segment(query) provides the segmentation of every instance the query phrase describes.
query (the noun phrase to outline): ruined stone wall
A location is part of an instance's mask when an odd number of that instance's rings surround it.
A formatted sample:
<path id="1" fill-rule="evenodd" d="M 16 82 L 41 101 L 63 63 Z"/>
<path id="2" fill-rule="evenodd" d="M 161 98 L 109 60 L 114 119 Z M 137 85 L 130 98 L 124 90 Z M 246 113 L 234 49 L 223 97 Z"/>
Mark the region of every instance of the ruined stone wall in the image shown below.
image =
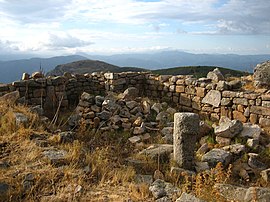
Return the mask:
<path id="1" fill-rule="evenodd" d="M 19 91 L 21 97 L 23 97 L 26 104 L 33 105 L 42 105 L 46 109 L 55 110 L 58 106 L 61 102 L 61 108 L 66 108 L 74 106 L 78 103 L 80 95 L 84 92 L 87 92 L 93 94 L 105 94 L 105 84 L 104 75 L 100 74 L 93 74 L 91 75 L 87 74 L 85 75 L 75 75 L 70 78 L 62 76 L 32 79 L 26 80 L 16 81 L 11 84 L 14 90 Z"/>
<path id="2" fill-rule="evenodd" d="M 61 100 L 61 107 L 65 108 L 76 105 L 82 92 L 87 92 L 93 94 L 104 94 L 108 91 L 122 92 L 127 88 L 132 86 L 137 88 L 141 96 L 146 96 L 153 99 L 167 102 L 171 105 L 175 106 L 179 111 L 192 112 L 198 113 L 203 117 L 214 121 L 218 120 L 222 116 L 226 116 L 233 119 L 238 119 L 244 122 L 258 123 L 262 126 L 270 126 L 270 92 L 266 90 L 260 89 L 254 92 L 244 91 L 240 90 L 238 83 L 230 83 L 223 81 L 213 83 L 211 79 L 202 78 L 196 79 L 189 76 L 179 76 L 155 75 L 148 73 L 140 73 L 129 72 L 125 73 L 104 73 L 106 74 L 96 73 L 82 75 L 41 78 L 13 82 L 12 84 L 0 86 L 0 95 L 11 91 L 18 90 L 21 97 L 25 97 L 26 104 L 41 104 L 48 109 L 56 109 Z"/>

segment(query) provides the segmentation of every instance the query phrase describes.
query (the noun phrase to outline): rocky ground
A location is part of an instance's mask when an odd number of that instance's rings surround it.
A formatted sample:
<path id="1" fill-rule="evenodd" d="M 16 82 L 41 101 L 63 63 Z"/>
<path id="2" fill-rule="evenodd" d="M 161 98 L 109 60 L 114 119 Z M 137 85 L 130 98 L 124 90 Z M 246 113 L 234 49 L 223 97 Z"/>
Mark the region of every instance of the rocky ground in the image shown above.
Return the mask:
<path id="1" fill-rule="evenodd" d="M 16 93 L 0 98 L 0 192 L 2 201 L 160 201 L 270 201 L 269 181 L 270 171 L 270 145 L 269 132 L 255 124 L 245 123 L 223 117 L 216 123 L 206 120 L 200 120 L 199 132 L 196 138 L 193 169 L 187 170 L 179 167 L 172 156 L 174 148 L 174 114 L 178 111 L 171 107 L 169 103 L 161 103 L 145 98 L 138 97 L 138 90 L 132 87 L 120 94 L 109 94 L 105 96 L 96 96 L 86 93 L 82 94 L 78 105 L 73 112 L 56 114 L 52 119 L 45 118 L 43 109 L 39 106 L 26 107 L 15 103 L 18 97 Z"/>

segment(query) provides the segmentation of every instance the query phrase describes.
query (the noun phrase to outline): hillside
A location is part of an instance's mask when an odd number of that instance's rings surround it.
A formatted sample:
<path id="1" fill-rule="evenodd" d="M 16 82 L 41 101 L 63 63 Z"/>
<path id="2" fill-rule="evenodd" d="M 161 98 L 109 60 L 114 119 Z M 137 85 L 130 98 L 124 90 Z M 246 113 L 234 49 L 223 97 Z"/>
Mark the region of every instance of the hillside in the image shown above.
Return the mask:
<path id="1" fill-rule="evenodd" d="M 72 55 L 70 56 L 61 56 L 49 58 L 35 58 L 19 60 L 5 61 L 0 61 L 0 83 L 8 83 L 21 79 L 23 72 L 26 72 L 31 73 L 39 70 L 41 65 L 42 71 L 47 72 L 53 69 L 57 65 L 71 62 L 81 60 L 85 60 L 86 58 L 82 56 L 76 55 Z"/>
<path id="2" fill-rule="evenodd" d="M 110 64 L 101 61 L 95 60 L 80 60 L 82 61 L 78 61 L 70 63 L 59 65 L 55 67 L 56 68 L 49 72 L 48 71 L 48 75 L 56 75 L 54 76 L 63 75 L 65 71 L 66 72 L 81 74 L 88 73 L 105 71 L 116 72 L 135 71 L 140 71 L 144 70 L 144 69 L 129 67 L 120 67 Z"/>
<path id="3" fill-rule="evenodd" d="M 226 67 L 237 70 L 242 71 L 252 72 L 254 67 L 259 63 L 270 59 L 270 55 L 247 55 L 225 54 L 196 54 L 178 51 L 165 51 L 161 52 L 152 52 L 128 54 L 118 54 L 106 56 L 107 55 L 90 55 L 83 53 L 78 53 L 77 55 L 63 56 L 48 58 L 37 57 L 29 59 L 22 59 L 31 57 L 27 55 L 14 55 L 4 56 L 0 54 L 0 69 L 1 73 L 0 78 L 0 83 L 9 83 L 20 79 L 23 72 L 31 73 L 39 70 L 40 66 L 42 67 L 43 71 L 47 73 L 52 70 L 58 65 L 69 63 L 81 60 L 89 60 L 87 59 L 102 61 L 106 63 L 112 64 L 112 66 L 123 67 L 129 67 L 124 69 L 117 68 L 113 68 L 113 71 L 141 71 L 144 69 L 129 68 L 132 67 L 138 67 L 152 70 L 183 66 L 213 66 Z"/>
<path id="4" fill-rule="evenodd" d="M 248 55 L 226 54 L 197 54 L 180 51 L 167 51 L 148 53 L 121 54 L 117 54 L 108 56 L 100 55 L 90 55 L 79 53 L 83 55 L 94 60 L 101 60 L 115 65 L 122 66 L 126 66 L 141 67 L 149 69 L 155 69 L 168 68 L 180 66 L 219 66 L 237 70 L 244 71 L 252 72 L 254 67 L 259 63 L 270 59 L 270 54 L 258 55 Z"/>
<path id="5" fill-rule="evenodd" d="M 238 77 L 245 75 L 248 75 L 249 73 L 244 72 L 221 67 L 209 66 L 186 66 L 184 67 L 178 67 L 165 69 L 153 70 L 152 72 L 156 74 L 167 75 L 192 75 L 197 78 L 203 77 L 207 77 L 206 76 L 209 71 L 211 71 L 216 68 L 219 68 L 223 75 L 233 76 Z"/>

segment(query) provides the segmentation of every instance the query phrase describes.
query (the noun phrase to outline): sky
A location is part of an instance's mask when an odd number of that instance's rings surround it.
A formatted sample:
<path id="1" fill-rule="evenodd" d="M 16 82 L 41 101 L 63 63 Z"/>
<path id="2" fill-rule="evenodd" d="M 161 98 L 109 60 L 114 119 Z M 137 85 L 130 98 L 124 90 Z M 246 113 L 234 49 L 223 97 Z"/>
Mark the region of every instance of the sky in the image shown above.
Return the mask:
<path id="1" fill-rule="evenodd" d="M 177 50 L 195 53 L 214 53 L 221 54 L 225 53 L 246 54 L 270 54 L 270 0 L 0 0 L 0 54 L 37 54 L 45 56 L 65 55 L 78 53 L 101 54 L 136 53 L 169 50 Z"/>

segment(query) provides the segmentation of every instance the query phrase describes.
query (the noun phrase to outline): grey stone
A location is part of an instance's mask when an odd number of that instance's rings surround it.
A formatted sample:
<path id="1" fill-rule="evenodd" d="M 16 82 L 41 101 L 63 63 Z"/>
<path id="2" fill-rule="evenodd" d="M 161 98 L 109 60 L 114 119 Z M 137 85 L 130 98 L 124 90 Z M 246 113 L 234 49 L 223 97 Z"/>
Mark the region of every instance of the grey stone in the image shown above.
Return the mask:
<path id="1" fill-rule="evenodd" d="M 267 61 L 257 65 L 254 70 L 254 78 L 255 82 L 254 83 L 255 87 L 270 87 L 270 61 Z"/>
<path id="2" fill-rule="evenodd" d="M 255 153 L 249 153 L 248 156 L 249 156 L 248 163 L 249 166 L 254 169 L 263 170 L 267 168 L 267 166 L 259 160 L 259 155 Z"/>
<path id="3" fill-rule="evenodd" d="M 198 115 L 193 113 L 175 113 L 174 116 L 174 160 L 178 163 L 179 167 L 189 170 L 193 170 L 194 168 L 194 154 L 196 143 L 197 137 L 199 133 L 200 128 L 199 125 L 200 120 Z"/>
<path id="4" fill-rule="evenodd" d="M 91 107 L 90 107 L 92 111 L 96 112 L 100 112 L 101 111 L 101 107 L 100 107 L 96 105 L 91 105 Z"/>
<path id="5" fill-rule="evenodd" d="M 219 106 L 221 102 L 221 95 L 220 91 L 214 90 L 210 90 L 202 100 L 202 103 L 207 104 L 209 104 L 215 107 L 219 107 Z"/>
<path id="6" fill-rule="evenodd" d="M 270 183 L 270 168 L 267 169 L 262 171 L 261 172 L 260 174 L 263 180 L 268 183 L 269 181 Z"/>
<path id="7" fill-rule="evenodd" d="M 244 200 L 244 202 L 254 202 L 252 201 L 261 202 L 269 202 L 270 198 L 270 190 L 269 188 L 255 187 L 249 187 L 246 193 Z"/>
<path id="8" fill-rule="evenodd" d="M 158 114 L 156 117 L 156 121 L 158 121 L 162 123 L 165 123 L 168 119 L 169 114 L 167 112 L 163 111 L 162 111 L 159 113 Z"/>
<path id="9" fill-rule="evenodd" d="M 75 132 L 67 131 L 65 132 L 63 132 L 59 133 L 60 138 L 60 142 L 63 143 L 72 143 L 75 139 Z"/>
<path id="10" fill-rule="evenodd" d="M 172 202 L 172 200 L 167 196 L 165 196 L 156 200 L 154 201 L 157 202 Z"/>
<path id="11" fill-rule="evenodd" d="M 3 195 L 7 194 L 8 190 L 9 192 L 9 187 L 11 187 L 7 184 L 2 182 L 0 182 L 0 194 L 4 194 Z"/>
<path id="12" fill-rule="evenodd" d="M 216 90 L 221 91 L 228 90 L 229 86 L 226 81 L 220 81 L 217 83 Z"/>
<path id="13" fill-rule="evenodd" d="M 146 114 L 150 113 L 151 106 L 150 106 L 149 102 L 145 101 L 143 101 L 142 104 L 143 113 Z"/>
<path id="14" fill-rule="evenodd" d="M 152 145 L 147 148 L 143 150 L 138 154 L 143 155 L 145 155 L 151 158 L 152 159 L 157 160 L 159 156 L 161 162 L 168 162 L 170 158 L 170 156 L 173 151 L 173 145 L 167 144 L 155 144 L 157 145 Z"/>
<path id="15" fill-rule="evenodd" d="M 246 150 L 246 149 L 245 145 L 237 144 L 231 144 L 233 145 L 229 145 L 222 148 L 222 149 L 231 153 L 235 155 L 239 155 L 244 153 Z"/>
<path id="16" fill-rule="evenodd" d="M 211 167 L 215 167 L 218 162 L 220 162 L 224 165 L 222 166 L 227 166 L 230 162 L 232 158 L 232 154 L 222 149 L 212 149 L 212 150 L 208 152 L 204 155 L 202 157 L 202 161 L 204 162 L 208 162 L 209 166 Z"/>
<path id="17" fill-rule="evenodd" d="M 145 132 L 145 124 L 142 122 L 141 126 L 137 127 L 134 127 L 133 134 L 137 135 L 142 134 Z"/>
<path id="18" fill-rule="evenodd" d="M 30 107 L 30 111 L 39 115 L 40 116 L 44 115 L 44 110 L 41 105 L 37 105 L 37 106 Z"/>
<path id="19" fill-rule="evenodd" d="M 115 100 L 109 99 L 105 99 L 102 104 L 102 108 L 104 111 L 104 109 L 113 113 L 114 113 L 119 110 L 120 110 L 120 106 L 119 105 L 115 103 Z"/>
<path id="20" fill-rule="evenodd" d="M 262 130 L 259 125 L 248 123 L 244 123 L 243 125 L 243 129 L 239 135 L 239 137 L 253 138 L 258 139 L 259 139 L 260 135 L 262 131 Z"/>
<path id="21" fill-rule="evenodd" d="M 126 106 L 130 109 L 132 109 L 137 106 L 140 105 L 135 101 L 128 101 L 127 103 L 126 101 Z"/>
<path id="22" fill-rule="evenodd" d="M 141 183 L 145 183 L 149 185 L 153 183 L 153 176 L 151 175 L 144 175 L 138 174 L 134 177 L 136 178 L 134 179 L 136 183 L 140 184 Z"/>
<path id="23" fill-rule="evenodd" d="M 167 192 L 166 194 L 165 188 L 166 184 L 165 186 L 165 181 L 158 179 L 157 180 L 153 182 L 149 188 L 149 189 L 152 193 L 152 194 L 156 200 L 157 199 L 164 197 L 165 195 L 166 197 Z"/>
<path id="24" fill-rule="evenodd" d="M 243 129 L 243 125 L 241 121 L 237 120 L 234 120 L 230 121 L 222 122 L 219 126 L 215 127 L 214 131 L 216 136 L 218 136 L 228 138 L 232 138 L 236 135 L 240 133 Z"/>
<path id="25" fill-rule="evenodd" d="M 89 104 L 94 104 L 94 96 L 89 94 L 90 93 L 83 92 L 81 96 L 81 100 L 84 101 L 91 103 Z"/>
<path id="26" fill-rule="evenodd" d="M 74 127 L 78 126 L 79 122 L 79 121 L 81 118 L 82 117 L 78 114 L 74 114 L 70 116 L 68 120 L 68 122 L 69 126 Z"/>
<path id="27" fill-rule="evenodd" d="M 28 73 L 24 72 L 22 76 L 22 80 L 29 80 L 30 79 L 30 75 Z"/>
<path id="28" fill-rule="evenodd" d="M 240 89 L 242 87 L 242 83 L 241 80 L 233 80 L 228 83 L 228 84 L 231 90 L 232 88 L 232 90 L 235 89 Z"/>
<path id="29" fill-rule="evenodd" d="M 232 103 L 230 98 L 222 98 L 221 101 L 221 105 L 223 106 L 227 106 L 232 104 L 230 103 Z"/>
<path id="30" fill-rule="evenodd" d="M 135 115 L 139 113 L 141 113 L 141 108 L 140 107 L 136 107 L 131 110 L 130 111 L 131 114 Z"/>
<path id="31" fill-rule="evenodd" d="M 128 100 L 129 99 L 134 99 L 138 97 L 139 95 L 139 90 L 137 88 L 133 87 L 130 87 L 126 89 L 123 94 L 123 98 Z"/>
<path id="32" fill-rule="evenodd" d="M 212 81 L 216 83 L 220 81 L 224 80 L 224 77 L 218 68 L 215 69 L 207 74 L 207 78 L 212 80 Z"/>
<path id="33" fill-rule="evenodd" d="M 210 134 L 213 129 L 212 127 L 205 122 L 204 121 L 200 121 L 200 132 L 199 133 L 200 137 L 206 136 Z"/>
<path id="34" fill-rule="evenodd" d="M 137 143 L 141 141 L 141 137 L 137 136 L 132 136 L 134 137 L 130 137 L 128 140 L 133 144 Z"/>
<path id="35" fill-rule="evenodd" d="M 101 107 L 103 102 L 104 102 L 105 98 L 102 96 L 99 95 L 95 97 L 95 102 L 97 106 Z"/>
<path id="36" fill-rule="evenodd" d="M 170 173 L 174 176 L 177 175 L 182 175 L 180 176 L 186 175 L 191 176 L 195 176 L 195 172 L 188 170 L 182 169 L 184 168 L 175 167 L 171 167 Z"/>
<path id="37" fill-rule="evenodd" d="M 121 124 L 121 117 L 119 115 L 115 115 L 111 117 L 110 120 L 113 124 Z"/>
<path id="38" fill-rule="evenodd" d="M 217 190 L 220 195 L 226 199 L 230 201 L 244 201 L 247 191 L 247 189 L 242 187 L 232 185 L 228 184 L 222 184 L 218 183 L 214 185 L 214 189 Z"/>
<path id="39" fill-rule="evenodd" d="M 106 79 L 110 80 L 114 79 L 118 79 L 118 74 L 112 73 L 105 73 L 104 76 Z"/>
<path id="40" fill-rule="evenodd" d="M 112 115 L 112 113 L 108 111 L 103 111 L 99 113 L 96 113 L 97 117 L 98 117 L 103 120 L 109 120 Z"/>
<path id="41" fill-rule="evenodd" d="M 201 146 L 197 151 L 197 154 L 201 155 L 204 154 L 210 150 L 209 145 L 208 147 L 208 143 L 205 143 L 202 145 Z"/>
<path id="42" fill-rule="evenodd" d="M 14 91 L 9 93 L 8 93 L 0 97 L 0 101 L 12 104 L 13 103 L 15 103 L 20 97 L 19 91 Z"/>
<path id="43" fill-rule="evenodd" d="M 189 194 L 185 192 L 183 192 L 180 197 L 175 201 L 178 202 L 207 202 L 203 200 L 202 200 L 198 198 L 192 194 L 191 193 Z"/>
<path id="44" fill-rule="evenodd" d="M 172 144 L 173 142 L 173 127 L 165 127 L 161 130 L 161 135 L 162 133 L 163 137 L 166 141 L 168 143 Z"/>
<path id="45" fill-rule="evenodd" d="M 177 112 L 176 109 L 170 107 L 168 108 L 167 108 L 166 112 L 170 114 L 171 115 L 175 115 L 173 114 Z"/>
<path id="46" fill-rule="evenodd" d="M 29 121 L 28 117 L 22 113 L 14 113 L 15 117 L 16 125 L 18 126 L 22 124 L 23 125 L 27 125 Z"/>
<path id="47" fill-rule="evenodd" d="M 218 144 L 222 146 L 226 146 L 231 144 L 231 138 L 228 138 L 217 136 L 216 135 L 215 139 Z"/>
<path id="48" fill-rule="evenodd" d="M 196 172 L 200 172 L 205 171 L 210 169 L 209 166 L 207 162 L 195 162 L 195 166 Z"/>
<path id="49" fill-rule="evenodd" d="M 41 73 L 43 72 L 35 72 L 34 73 L 33 72 L 31 76 L 33 79 L 42 78 L 45 76 Z"/>
<path id="50" fill-rule="evenodd" d="M 149 188 L 149 189 L 152 193 L 155 199 L 160 199 L 167 196 L 167 197 L 171 197 L 175 194 L 180 192 L 180 189 L 174 186 L 170 183 L 163 181 L 165 180 L 158 179 L 154 181 Z"/>
<path id="51" fill-rule="evenodd" d="M 162 107 L 161 103 L 154 103 L 151 108 L 153 110 L 158 114 L 161 112 L 162 108 Z"/>
<path id="52" fill-rule="evenodd" d="M 43 155 L 49 159 L 50 163 L 57 166 L 61 166 L 66 163 L 66 158 L 67 152 L 63 150 L 45 150 L 47 151 L 43 151 Z"/>
<path id="53" fill-rule="evenodd" d="M 259 146 L 259 139 L 255 139 L 249 138 L 247 141 L 247 146 L 251 148 L 255 148 L 254 149 Z"/>

